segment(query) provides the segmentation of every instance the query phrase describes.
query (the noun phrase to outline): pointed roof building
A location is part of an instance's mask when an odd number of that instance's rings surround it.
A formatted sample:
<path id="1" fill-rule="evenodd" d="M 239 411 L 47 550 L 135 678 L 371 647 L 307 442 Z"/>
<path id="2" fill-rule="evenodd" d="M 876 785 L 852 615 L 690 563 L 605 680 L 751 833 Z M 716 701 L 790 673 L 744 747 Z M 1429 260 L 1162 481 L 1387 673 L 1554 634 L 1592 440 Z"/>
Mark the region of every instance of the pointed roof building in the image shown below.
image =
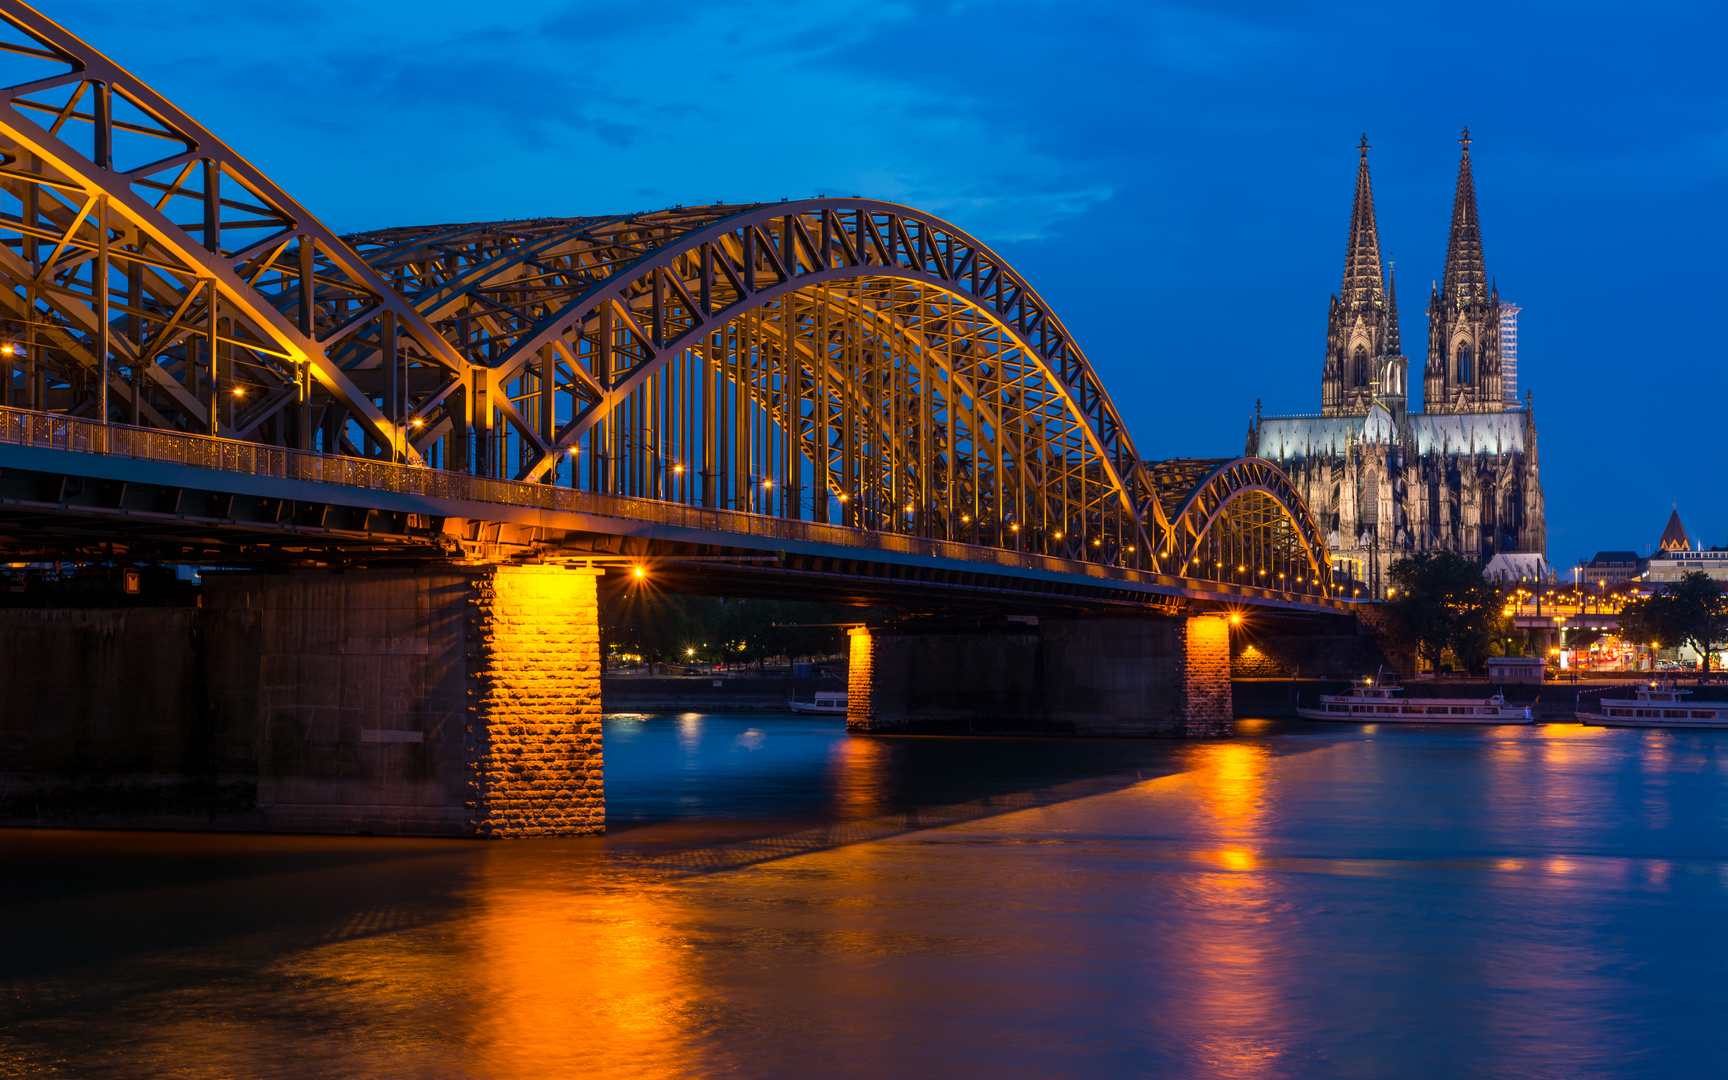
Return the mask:
<path id="1" fill-rule="evenodd" d="M 1413 552 L 1452 551 L 1516 580 L 1553 580 L 1546 558 L 1545 508 L 1533 405 L 1502 397 L 1501 309 L 1485 265 L 1469 133 L 1462 136 L 1447 256 L 1432 285 L 1423 408 L 1408 395 L 1392 259 L 1379 242 L 1366 136 L 1360 142 L 1341 287 L 1330 299 L 1320 415 L 1264 416 L 1256 401 L 1245 451 L 1278 463 L 1305 501 L 1336 563 L 1349 563 L 1371 596 L 1387 596 L 1392 564 Z M 1635 574 L 1639 560 L 1628 556 L 1614 571 Z M 1671 528 L 1686 542 L 1677 518 Z"/>
<path id="2" fill-rule="evenodd" d="M 1680 520 L 1676 507 L 1673 511 L 1659 542 L 1659 550 L 1666 552 L 1671 551 L 1681 551 L 1690 550 L 1691 542 Z"/>

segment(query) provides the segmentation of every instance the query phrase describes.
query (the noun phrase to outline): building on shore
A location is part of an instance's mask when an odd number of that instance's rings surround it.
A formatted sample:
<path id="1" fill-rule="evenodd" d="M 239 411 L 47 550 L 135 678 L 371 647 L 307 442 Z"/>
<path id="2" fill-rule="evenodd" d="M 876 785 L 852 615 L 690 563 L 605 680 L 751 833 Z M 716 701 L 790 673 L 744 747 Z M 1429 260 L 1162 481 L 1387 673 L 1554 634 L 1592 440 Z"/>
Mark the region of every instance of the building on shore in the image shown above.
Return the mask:
<path id="1" fill-rule="evenodd" d="M 1643 580 L 1651 584 L 1660 585 L 1680 580 L 1687 572 L 1702 572 L 1718 582 L 1728 582 L 1728 550 L 1718 547 L 1704 548 L 1701 543 L 1695 544 L 1686 532 L 1675 508 L 1659 542 L 1658 551 L 1645 562 Z"/>
<path id="2" fill-rule="evenodd" d="M 1553 583 L 1556 579 L 1556 575 L 1541 553 L 1501 552 L 1494 555 L 1484 567 L 1484 576 L 1490 583 L 1500 586 L 1541 585 Z"/>
<path id="3" fill-rule="evenodd" d="M 1639 580 L 1644 571 L 1645 561 L 1634 551 L 1600 551 L 1583 564 L 1582 577 L 1584 584 L 1599 591 L 1610 591 L 1621 585 Z"/>
<path id="4" fill-rule="evenodd" d="M 1533 407 L 1528 389 L 1523 404 L 1506 399 L 1501 334 L 1509 314 L 1486 270 L 1467 132 L 1464 132 L 1446 262 L 1442 278 L 1430 291 L 1427 353 L 1422 374 L 1421 411 L 1412 411 L 1399 329 L 1395 282 L 1382 268 L 1365 136 L 1362 143 L 1341 291 L 1331 299 L 1319 414 L 1261 416 L 1259 404 L 1247 434 L 1246 453 L 1274 460 L 1293 478 L 1327 537 L 1336 570 L 1359 580 L 1366 595 L 1384 596 L 1391 561 L 1424 550 L 1453 551 L 1485 565 L 1502 553 L 1546 555 L 1545 520 Z"/>

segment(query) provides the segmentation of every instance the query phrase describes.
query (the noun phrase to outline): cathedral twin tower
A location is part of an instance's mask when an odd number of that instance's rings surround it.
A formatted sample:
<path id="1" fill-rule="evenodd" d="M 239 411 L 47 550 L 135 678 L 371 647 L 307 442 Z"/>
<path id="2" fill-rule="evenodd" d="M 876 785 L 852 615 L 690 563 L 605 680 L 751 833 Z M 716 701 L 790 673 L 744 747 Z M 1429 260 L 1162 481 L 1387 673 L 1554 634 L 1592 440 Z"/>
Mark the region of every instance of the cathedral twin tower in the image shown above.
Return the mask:
<path id="1" fill-rule="evenodd" d="M 1423 376 L 1423 404 L 1427 413 L 1503 412 L 1500 342 L 1500 301 L 1486 273 L 1466 128 L 1460 141 L 1462 148 L 1444 277 L 1430 296 L 1428 354 Z M 1359 146 L 1360 160 L 1341 290 L 1332 300 L 1328 326 L 1327 356 L 1322 377 L 1323 415 L 1366 415 L 1377 399 L 1400 417 L 1407 407 L 1407 361 L 1401 352 L 1395 282 L 1383 272 L 1367 155 L 1366 135 Z"/>
<path id="2" fill-rule="evenodd" d="M 1429 299 L 1429 334 L 1420 413 L 1409 409 L 1408 362 L 1401 348 L 1395 282 L 1383 272 L 1364 136 L 1341 288 L 1329 308 L 1320 415 L 1256 416 L 1249 429 L 1246 452 L 1276 461 L 1291 476 L 1326 535 L 1336 571 L 1364 596 L 1383 596 L 1392 560 L 1424 549 L 1451 551 L 1486 564 L 1492 577 L 1528 580 L 1546 578 L 1544 509 L 1533 407 L 1514 400 L 1502 362 L 1502 304 L 1485 269 L 1468 129 L 1464 131 L 1445 270 Z"/>

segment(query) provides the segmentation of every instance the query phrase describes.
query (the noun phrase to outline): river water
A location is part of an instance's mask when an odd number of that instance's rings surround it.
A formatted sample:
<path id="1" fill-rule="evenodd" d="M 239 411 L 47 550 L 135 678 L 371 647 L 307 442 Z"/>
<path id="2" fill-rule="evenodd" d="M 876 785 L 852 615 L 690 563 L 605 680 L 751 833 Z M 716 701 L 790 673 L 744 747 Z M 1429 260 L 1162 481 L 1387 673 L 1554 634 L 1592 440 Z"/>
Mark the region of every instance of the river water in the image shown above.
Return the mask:
<path id="1" fill-rule="evenodd" d="M 608 837 L 505 842 L 11 830 L 0 832 L 0 1076 L 353 1077 L 1707 1077 L 1727 1071 L 1728 733 L 1613 731 L 1558 724 L 1528 728 L 1383 728 L 1245 721 L 1239 739 L 1206 743 L 853 738 L 828 719 L 685 715 L 607 721 Z"/>

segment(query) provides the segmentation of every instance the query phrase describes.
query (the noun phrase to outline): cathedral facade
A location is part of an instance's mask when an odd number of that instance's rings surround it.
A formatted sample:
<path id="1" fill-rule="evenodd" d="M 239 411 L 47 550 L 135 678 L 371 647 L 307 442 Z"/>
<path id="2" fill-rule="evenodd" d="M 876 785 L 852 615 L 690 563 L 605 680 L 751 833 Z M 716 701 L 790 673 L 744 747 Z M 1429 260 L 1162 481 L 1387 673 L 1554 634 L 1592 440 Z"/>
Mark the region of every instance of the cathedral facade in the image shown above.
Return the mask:
<path id="1" fill-rule="evenodd" d="M 1545 552 L 1544 510 L 1533 409 L 1528 392 L 1523 403 L 1504 394 L 1501 361 L 1501 301 L 1485 266 L 1466 128 L 1464 133 L 1444 275 L 1431 292 L 1420 411 L 1410 410 L 1407 363 L 1401 347 L 1395 283 L 1382 269 L 1365 136 L 1359 148 L 1360 160 L 1341 290 L 1330 302 L 1319 414 L 1261 417 L 1259 405 L 1248 430 L 1246 452 L 1276 461 L 1296 482 L 1325 534 L 1340 581 L 1349 576 L 1364 597 L 1385 595 L 1388 568 L 1394 559 L 1422 550 L 1449 550 L 1485 564 L 1497 554 Z"/>

